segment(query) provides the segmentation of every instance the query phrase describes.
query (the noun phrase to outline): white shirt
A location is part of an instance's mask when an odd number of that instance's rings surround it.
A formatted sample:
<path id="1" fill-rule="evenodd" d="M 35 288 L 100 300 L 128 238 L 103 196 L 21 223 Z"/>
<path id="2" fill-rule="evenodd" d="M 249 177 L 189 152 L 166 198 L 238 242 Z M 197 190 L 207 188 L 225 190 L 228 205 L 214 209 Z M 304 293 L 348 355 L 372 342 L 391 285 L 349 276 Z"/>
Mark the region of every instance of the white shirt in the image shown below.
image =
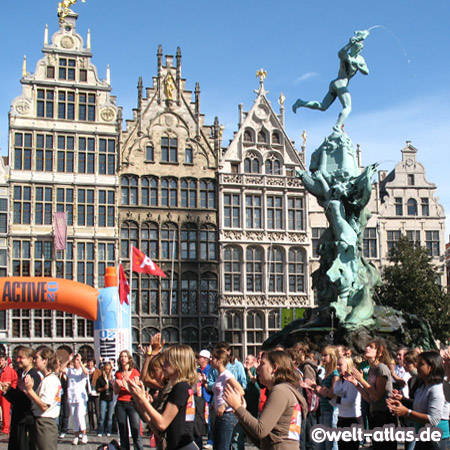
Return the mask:
<path id="1" fill-rule="evenodd" d="M 38 389 L 37 394 L 43 403 L 50 405 L 44 412 L 33 400 L 32 405 L 32 410 L 35 417 L 44 417 L 55 418 L 59 417 L 60 412 L 61 392 L 61 384 L 59 379 L 53 372 L 42 379 Z"/>
<path id="2" fill-rule="evenodd" d="M 225 400 L 223 398 L 223 394 L 229 378 L 234 378 L 233 374 L 229 370 L 225 370 L 225 371 L 218 375 L 215 383 L 213 387 L 214 397 L 214 404 L 216 411 L 221 405 L 225 404 Z M 229 406 L 225 411 L 228 412 L 232 410 Z"/>
<path id="3" fill-rule="evenodd" d="M 67 387 L 68 403 L 80 403 L 87 402 L 88 396 L 86 389 L 87 387 L 88 374 L 84 373 L 81 367 L 79 369 L 71 368 L 67 368 L 68 388 Z"/>
<path id="4" fill-rule="evenodd" d="M 408 381 L 411 377 L 411 374 L 404 369 L 406 368 L 396 365 L 394 371 L 395 375 L 401 378 L 405 381 L 405 385 L 402 389 L 403 396 L 407 398 L 409 398 L 409 392 Z"/>
<path id="5" fill-rule="evenodd" d="M 361 394 L 353 384 L 340 378 L 335 382 L 334 389 L 334 393 L 341 398 L 339 403 L 337 404 L 339 411 L 339 417 L 350 418 L 361 417 Z"/>

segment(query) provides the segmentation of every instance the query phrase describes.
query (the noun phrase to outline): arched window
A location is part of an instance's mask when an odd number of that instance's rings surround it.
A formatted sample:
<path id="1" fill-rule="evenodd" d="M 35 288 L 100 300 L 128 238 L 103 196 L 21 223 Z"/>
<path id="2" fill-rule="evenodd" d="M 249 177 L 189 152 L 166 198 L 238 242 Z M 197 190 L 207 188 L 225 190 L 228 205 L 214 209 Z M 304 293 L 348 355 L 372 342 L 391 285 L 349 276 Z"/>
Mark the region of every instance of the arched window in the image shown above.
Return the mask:
<path id="1" fill-rule="evenodd" d="M 197 208 L 197 181 L 190 179 L 181 179 L 181 206 L 189 208 Z"/>
<path id="2" fill-rule="evenodd" d="M 159 259 L 159 250 L 158 246 L 159 242 L 159 232 L 158 225 L 153 222 L 144 222 L 141 227 L 141 232 L 139 249 L 142 251 L 152 259 Z"/>
<path id="3" fill-rule="evenodd" d="M 227 246 L 224 251 L 224 270 L 225 292 L 241 292 L 241 250 L 236 247 Z"/>
<path id="4" fill-rule="evenodd" d="M 272 155 L 272 156 L 267 159 L 265 163 L 265 172 L 266 174 L 275 175 L 281 175 L 281 163 L 277 158 Z"/>
<path id="5" fill-rule="evenodd" d="M 268 318 L 268 322 L 269 334 L 273 334 L 273 332 L 278 331 L 280 328 L 280 311 L 278 310 L 270 310 Z"/>
<path id="6" fill-rule="evenodd" d="M 166 315 L 178 315 L 178 274 L 174 273 L 173 276 L 173 280 L 171 281 L 172 277 L 171 271 L 167 273 L 167 278 L 161 278 L 161 295 L 162 313 Z M 169 300 L 172 293 L 171 301 Z M 172 290 L 171 288 L 171 284 L 172 282 Z"/>
<path id="7" fill-rule="evenodd" d="M 161 227 L 160 235 L 161 237 L 161 259 L 170 259 L 170 260 L 178 258 L 178 230 L 176 225 L 172 223 L 164 223 Z"/>
<path id="8" fill-rule="evenodd" d="M 88 345 L 83 345 L 83 346 L 79 348 L 78 352 L 82 357 L 83 361 L 84 360 L 90 359 L 95 357 L 95 353 L 92 347 Z"/>
<path id="9" fill-rule="evenodd" d="M 211 225 L 202 225 L 200 232 L 200 259 L 213 261 L 217 259 L 217 232 L 215 227 Z"/>
<path id="10" fill-rule="evenodd" d="M 201 329 L 201 338 L 202 348 L 212 348 L 214 344 L 218 342 L 219 338 L 219 332 L 217 328 L 211 327 L 206 327 Z"/>
<path id="11" fill-rule="evenodd" d="M 247 173 L 253 173 L 257 174 L 260 173 L 260 164 L 259 160 L 257 156 L 253 154 L 249 154 L 244 160 L 244 172 Z"/>
<path id="12" fill-rule="evenodd" d="M 139 247 L 139 243 L 138 236 L 139 238 L 138 227 L 138 223 L 127 221 L 122 224 L 121 229 L 121 240 L 120 238 L 121 246 L 121 257 L 127 259 L 129 258 L 129 253 L 130 245 L 135 245 L 133 246 Z"/>
<path id="13" fill-rule="evenodd" d="M 200 305 L 202 314 L 218 314 L 218 303 L 217 299 L 218 295 L 218 282 L 217 275 L 211 272 L 206 273 L 201 275 L 200 288 Z"/>
<path id="14" fill-rule="evenodd" d="M 148 327 L 149 328 L 144 328 L 142 331 L 142 343 L 143 345 L 147 345 L 150 344 L 151 340 L 152 337 L 160 331 L 156 328 Z"/>
<path id="15" fill-rule="evenodd" d="M 135 176 L 123 176 L 121 182 L 121 195 L 122 205 L 138 205 L 138 178 Z"/>
<path id="16" fill-rule="evenodd" d="M 161 206 L 172 207 L 178 207 L 178 184 L 176 178 L 163 178 L 161 181 Z"/>
<path id="17" fill-rule="evenodd" d="M 258 142 L 261 143 L 267 143 L 267 138 L 266 133 L 262 130 L 258 132 Z"/>
<path id="18" fill-rule="evenodd" d="M 282 252 L 280 248 L 273 248 L 269 250 L 269 275 L 269 292 L 283 292 L 284 281 L 283 258 Z"/>
<path id="19" fill-rule="evenodd" d="M 158 180 L 154 177 L 141 177 L 141 191 L 140 204 L 143 206 L 158 206 Z"/>
<path id="20" fill-rule="evenodd" d="M 407 200 L 407 211 L 408 215 L 412 216 L 416 216 L 418 213 L 417 201 L 415 199 L 411 198 Z"/>
<path id="21" fill-rule="evenodd" d="M 162 337 L 165 341 L 167 345 L 179 344 L 180 343 L 179 336 L 179 330 L 173 327 L 169 327 L 162 330 Z"/>
<path id="22" fill-rule="evenodd" d="M 289 292 L 305 292 L 305 260 L 304 251 L 300 248 L 291 248 L 289 251 Z"/>
<path id="23" fill-rule="evenodd" d="M 158 179 L 154 177 L 150 177 L 150 205 L 153 206 L 158 206 L 158 196 L 159 198 L 158 191 Z"/>
<path id="24" fill-rule="evenodd" d="M 253 141 L 252 136 L 252 132 L 248 129 L 247 128 L 244 132 L 244 141 L 247 142 L 251 142 Z"/>
<path id="25" fill-rule="evenodd" d="M 275 131 L 275 132 L 272 133 L 272 143 L 275 144 L 280 144 L 281 142 L 279 133 Z"/>
<path id="26" fill-rule="evenodd" d="M 200 208 L 215 208 L 216 203 L 215 201 L 216 195 L 215 188 L 215 184 L 214 180 L 200 180 Z"/>
<path id="27" fill-rule="evenodd" d="M 262 252 L 261 248 L 255 247 L 249 247 L 246 252 L 246 260 L 247 258 L 246 266 L 247 288 L 247 292 L 262 292 L 262 269 L 263 265 Z"/>
<path id="28" fill-rule="evenodd" d="M 181 314 L 186 315 L 198 315 L 198 282 L 197 275 L 193 272 L 186 272 L 182 274 L 181 283 Z"/>
<path id="29" fill-rule="evenodd" d="M 197 260 L 197 226 L 194 224 L 184 224 L 181 229 L 181 260 Z"/>
<path id="30" fill-rule="evenodd" d="M 199 351 L 201 350 L 199 346 L 199 331 L 197 328 L 193 327 L 187 327 L 182 330 L 182 343 L 188 345 L 192 347 L 194 351 Z"/>

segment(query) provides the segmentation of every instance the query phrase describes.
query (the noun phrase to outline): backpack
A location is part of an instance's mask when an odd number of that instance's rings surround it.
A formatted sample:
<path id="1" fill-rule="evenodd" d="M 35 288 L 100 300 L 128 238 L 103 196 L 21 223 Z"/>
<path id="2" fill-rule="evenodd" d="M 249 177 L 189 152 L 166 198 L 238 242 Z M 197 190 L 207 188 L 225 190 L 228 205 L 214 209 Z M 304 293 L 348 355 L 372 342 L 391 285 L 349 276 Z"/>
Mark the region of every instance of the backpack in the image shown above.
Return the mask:
<path id="1" fill-rule="evenodd" d="M 304 388 L 303 390 L 303 394 L 306 400 L 308 407 L 308 413 L 315 412 L 319 409 L 320 398 L 312 389 L 308 389 Z M 307 365 L 311 367 L 314 370 L 316 379 L 315 378 L 315 382 L 318 386 L 320 383 L 320 379 L 318 375 L 318 371 L 316 367 L 312 364 L 307 361 L 302 364 L 302 369 Z"/>
<path id="2" fill-rule="evenodd" d="M 194 426 L 193 431 L 195 439 L 199 438 L 208 434 L 208 405 L 204 398 L 194 394 L 195 411 Z"/>

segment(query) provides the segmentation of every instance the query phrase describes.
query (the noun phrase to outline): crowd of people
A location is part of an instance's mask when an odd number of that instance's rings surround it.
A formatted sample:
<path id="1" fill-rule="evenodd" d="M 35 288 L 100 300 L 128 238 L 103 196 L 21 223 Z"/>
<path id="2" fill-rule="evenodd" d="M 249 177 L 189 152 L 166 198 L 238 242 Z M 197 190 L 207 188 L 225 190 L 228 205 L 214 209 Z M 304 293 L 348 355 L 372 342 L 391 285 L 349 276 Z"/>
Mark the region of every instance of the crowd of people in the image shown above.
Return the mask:
<path id="1" fill-rule="evenodd" d="M 94 360 L 83 361 L 78 353 L 62 363 L 50 347 L 41 347 L 36 351 L 28 347 L 19 347 L 12 362 L 4 354 L 0 354 L 0 406 L 2 413 L 2 434 L 7 439 L 9 450 L 57 449 L 58 442 L 70 429 L 74 432 L 72 445 L 87 444 L 89 430 L 106 439 L 118 431 L 119 441 L 112 441 L 119 449 L 143 450 L 144 443 L 143 430 L 148 432 L 151 446 L 163 450 L 195 450 L 200 449 L 243 450 L 247 441 L 262 449 L 289 450 L 298 449 L 355 450 L 365 443 L 359 440 L 314 442 L 310 432 L 317 423 L 333 430 L 357 425 L 370 429 L 391 425 L 398 427 L 412 427 L 417 431 L 428 424 L 441 430 L 441 441 L 404 442 L 405 450 L 450 449 L 449 415 L 450 409 L 450 353 L 399 348 L 394 360 L 381 340 L 373 340 L 367 344 L 363 355 L 355 355 L 345 346 L 325 346 L 320 353 L 312 352 L 306 343 L 298 343 L 288 350 L 280 347 L 254 355 L 248 355 L 243 363 L 233 356 L 229 344 L 224 342 L 196 354 L 191 347 L 182 344 L 165 347 L 160 334 L 156 334 L 149 345 L 143 349 L 145 360 L 140 371 L 128 350 L 121 351 L 117 361 L 105 361 L 97 366 Z M 371 443 L 373 449 L 397 449 L 397 441 L 378 442 L 375 438 Z"/>

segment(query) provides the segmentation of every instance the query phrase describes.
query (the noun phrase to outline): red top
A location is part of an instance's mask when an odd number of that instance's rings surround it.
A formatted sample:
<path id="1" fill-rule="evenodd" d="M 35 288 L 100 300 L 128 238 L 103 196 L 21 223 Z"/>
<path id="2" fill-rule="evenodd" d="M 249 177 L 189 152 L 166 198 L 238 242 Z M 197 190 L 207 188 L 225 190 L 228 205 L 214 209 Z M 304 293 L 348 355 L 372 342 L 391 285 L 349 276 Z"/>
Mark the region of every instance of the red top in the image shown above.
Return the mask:
<path id="1" fill-rule="evenodd" d="M 11 388 L 15 388 L 17 387 L 18 377 L 17 372 L 11 367 L 7 365 L 1 372 L 0 377 L 0 381 L 3 382 L 7 382 L 11 383 Z"/>
<path id="2" fill-rule="evenodd" d="M 126 401 L 128 402 L 132 400 L 132 396 L 129 392 L 129 391 L 121 387 L 118 397 L 117 401 Z M 132 369 L 132 370 L 129 377 L 130 377 L 133 381 L 135 377 L 139 377 L 140 375 L 139 371 L 136 369 Z M 119 372 L 116 372 L 115 376 L 117 380 L 123 380 L 123 376 L 122 372 L 118 371 Z"/>

